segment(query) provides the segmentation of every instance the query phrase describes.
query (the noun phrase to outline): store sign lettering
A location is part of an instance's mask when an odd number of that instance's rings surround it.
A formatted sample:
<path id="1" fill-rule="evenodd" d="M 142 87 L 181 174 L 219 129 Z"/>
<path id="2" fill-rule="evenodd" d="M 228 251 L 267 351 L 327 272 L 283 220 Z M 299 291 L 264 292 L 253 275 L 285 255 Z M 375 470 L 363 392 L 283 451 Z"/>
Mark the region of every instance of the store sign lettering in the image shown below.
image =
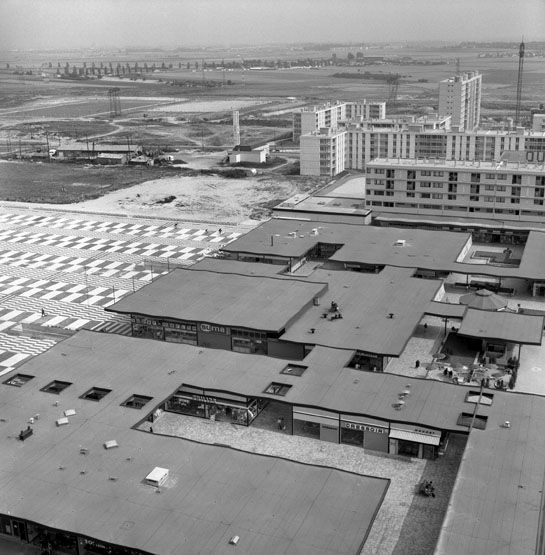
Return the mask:
<path id="1" fill-rule="evenodd" d="M 227 335 L 229 334 L 228 329 L 223 326 L 214 325 L 205 323 L 201 323 L 199 326 L 200 331 L 207 333 L 215 333 L 220 334 Z"/>
<path id="2" fill-rule="evenodd" d="M 384 434 L 388 433 L 387 429 L 379 427 L 371 426 L 363 424 L 358 424 L 354 423 L 344 422 L 343 425 L 345 428 L 360 431 L 366 431 L 375 433 Z"/>
<path id="3" fill-rule="evenodd" d="M 212 404 L 216 404 L 216 398 L 214 397 L 207 396 L 195 394 L 194 393 L 193 398 L 194 400 L 206 403 Z"/>

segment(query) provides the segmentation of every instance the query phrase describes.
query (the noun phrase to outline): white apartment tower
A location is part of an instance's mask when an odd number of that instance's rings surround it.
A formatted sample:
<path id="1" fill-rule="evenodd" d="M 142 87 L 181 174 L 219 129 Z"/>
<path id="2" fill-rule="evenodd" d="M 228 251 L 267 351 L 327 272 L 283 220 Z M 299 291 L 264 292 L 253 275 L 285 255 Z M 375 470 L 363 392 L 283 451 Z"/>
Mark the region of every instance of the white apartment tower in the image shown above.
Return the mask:
<path id="1" fill-rule="evenodd" d="M 329 128 L 322 128 L 315 132 L 302 135 L 300 139 L 300 148 L 301 156 L 300 175 L 327 176 L 334 176 L 345 170 L 345 147 L 346 133 L 344 130 L 340 130 Z"/>
<path id="2" fill-rule="evenodd" d="M 439 86 L 439 116 L 452 116 L 451 125 L 470 131 L 479 125 L 480 119 L 482 82 L 482 75 L 478 72 L 471 72 L 462 74 L 440 81 Z"/>

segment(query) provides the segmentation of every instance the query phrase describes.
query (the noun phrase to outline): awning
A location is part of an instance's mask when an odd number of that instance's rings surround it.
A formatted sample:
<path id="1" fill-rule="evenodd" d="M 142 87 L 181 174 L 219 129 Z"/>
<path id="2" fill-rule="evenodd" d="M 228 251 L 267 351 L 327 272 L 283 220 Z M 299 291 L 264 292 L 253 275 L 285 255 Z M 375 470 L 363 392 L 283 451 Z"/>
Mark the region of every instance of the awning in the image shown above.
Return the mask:
<path id="1" fill-rule="evenodd" d="M 389 438 L 400 439 L 417 443 L 422 443 L 432 445 L 439 445 L 440 440 L 440 436 L 434 436 L 422 434 L 415 432 L 405 430 L 401 430 L 391 429 Z"/>

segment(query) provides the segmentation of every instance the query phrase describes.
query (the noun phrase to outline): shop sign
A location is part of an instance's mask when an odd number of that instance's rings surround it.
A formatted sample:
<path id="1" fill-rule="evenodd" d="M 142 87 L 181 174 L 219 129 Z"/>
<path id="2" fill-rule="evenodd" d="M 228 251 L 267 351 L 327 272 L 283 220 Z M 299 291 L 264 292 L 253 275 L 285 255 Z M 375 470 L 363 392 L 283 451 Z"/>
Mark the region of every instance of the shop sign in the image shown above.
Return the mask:
<path id="1" fill-rule="evenodd" d="M 439 437 L 441 436 L 441 431 L 434 430 L 413 425 L 408 425 L 396 423 L 391 425 L 391 428 L 399 430 L 408 431 L 424 435 Z"/>
<path id="2" fill-rule="evenodd" d="M 364 424 L 360 424 L 348 422 L 342 422 L 342 427 L 353 430 L 361 431 L 365 431 L 382 434 L 387 434 L 388 430 L 385 428 L 378 427 Z"/>
<path id="3" fill-rule="evenodd" d="M 199 325 L 199 329 L 201 332 L 208 333 L 212 333 L 225 335 L 229 335 L 229 329 L 223 326 L 216 325 L 204 323 L 200 323 Z"/>
<path id="4" fill-rule="evenodd" d="M 212 404 L 216 404 L 216 398 L 214 397 L 207 396 L 194 394 L 193 396 L 192 396 L 194 400 L 206 403 Z"/>

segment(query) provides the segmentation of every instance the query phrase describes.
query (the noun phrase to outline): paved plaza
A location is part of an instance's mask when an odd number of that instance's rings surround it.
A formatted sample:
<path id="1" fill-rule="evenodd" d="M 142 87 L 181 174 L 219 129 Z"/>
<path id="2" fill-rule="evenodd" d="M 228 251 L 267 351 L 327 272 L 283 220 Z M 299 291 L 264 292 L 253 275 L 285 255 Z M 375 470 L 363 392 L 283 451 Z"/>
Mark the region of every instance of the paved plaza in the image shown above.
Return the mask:
<path id="1" fill-rule="evenodd" d="M 9 372 L 30 358 L 43 352 L 62 339 L 64 334 L 84 328 L 126 335 L 130 334 L 130 321 L 126 316 L 107 313 L 103 309 L 176 267 L 190 265 L 224 246 L 247 231 L 230 226 L 223 228 L 206 223 L 199 227 L 174 221 L 51 210 L 45 208 L 5 205 L 0 212 L 0 376 Z"/>

